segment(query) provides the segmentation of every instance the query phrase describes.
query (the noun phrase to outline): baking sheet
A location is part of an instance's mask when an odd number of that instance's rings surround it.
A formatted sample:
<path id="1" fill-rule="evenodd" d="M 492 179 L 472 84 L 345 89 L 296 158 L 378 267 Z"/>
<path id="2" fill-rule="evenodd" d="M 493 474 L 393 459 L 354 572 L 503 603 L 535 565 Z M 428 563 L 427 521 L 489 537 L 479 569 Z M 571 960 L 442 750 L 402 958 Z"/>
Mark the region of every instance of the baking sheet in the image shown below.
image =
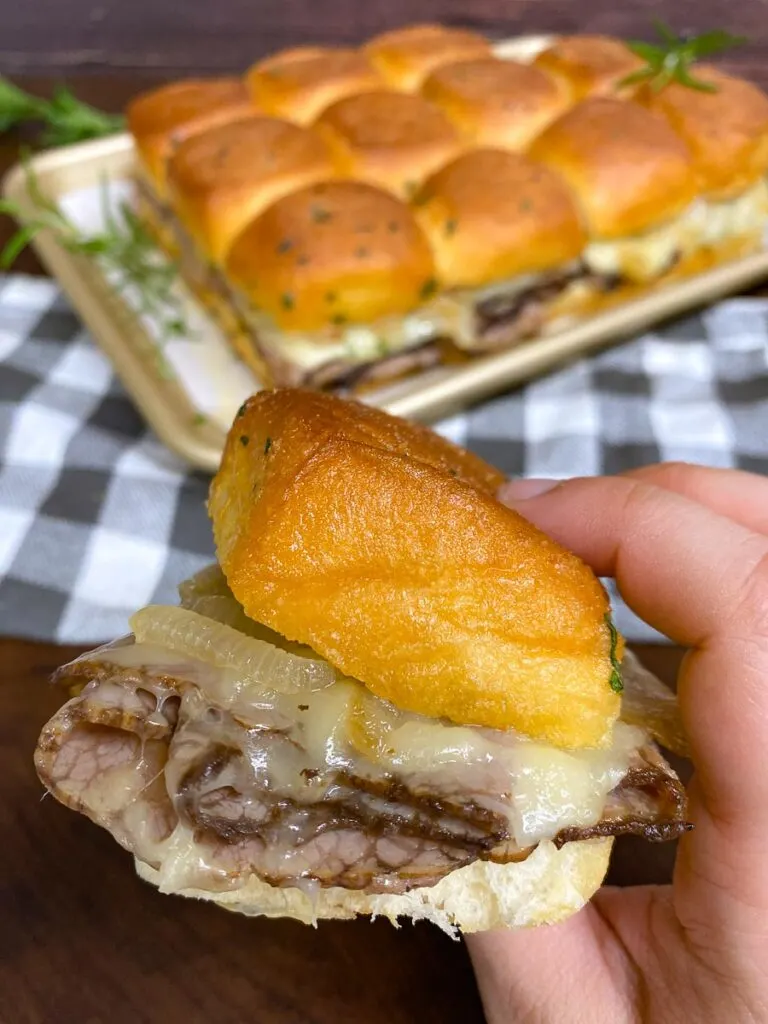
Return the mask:
<path id="1" fill-rule="evenodd" d="M 240 403 L 262 385 L 235 356 L 218 328 L 181 282 L 175 288 L 190 330 L 187 337 L 162 341 L 159 326 L 139 313 L 136 296 L 116 290 L 96 263 L 65 252 L 48 232 L 41 233 L 32 241 L 43 262 L 58 281 L 93 336 L 109 358 L 129 393 L 162 441 L 191 464 L 212 471 L 217 467 L 226 432 Z M 626 337 L 672 315 L 741 290 L 768 276 L 768 250 L 664 287 L 595 315 L 580 324 L 456 366 L 437 367 L 402 381 L 367 391 L 363 400 L 397 414 L 427 421 L 451 414 L 469 404 L 528 379 L 564 361 Z M 41 187 L 85 233 L 97 233 L 103 224 L 106 206 L 116 209 L 129 195 L 134 162 L 133 145 L 129 135 L 120 135 L 34 156 L 30 163 Z M 507 40 L 496 47 L 501 56 L 526 60 L 544 47 L 550 37 L 538 36 Z M 17 166 L 4 181 L 4 193 L 32 217 L 34 209 L 27 191 L 24 169 Z"/>

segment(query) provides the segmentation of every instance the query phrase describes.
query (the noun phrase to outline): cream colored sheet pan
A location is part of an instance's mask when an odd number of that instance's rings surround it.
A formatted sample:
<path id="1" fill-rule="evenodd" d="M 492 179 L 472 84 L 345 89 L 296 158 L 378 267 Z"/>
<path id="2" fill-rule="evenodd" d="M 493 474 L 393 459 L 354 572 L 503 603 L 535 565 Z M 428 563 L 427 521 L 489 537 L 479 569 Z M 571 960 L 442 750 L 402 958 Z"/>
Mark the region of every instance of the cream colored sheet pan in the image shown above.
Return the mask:
<path id="1" fill-rule="evenodd" d="M 198 359 L 198 351 L 187 346 L 175 353 L 174 375 L 160 373 L 156 340 L 151 329 L 113 289 L 94 263 L 66 252 L 44 231 L 33 242 L 44 264 L 56 278 L 150 425 L 168 447 L 194 466 L 211 471 L 217 467 L 228 423 L 244 395 L 261 387 L 235 359 L 218 331 L 193 343 L 208 348 L 220 362 L 230 359 L 232 366 L 218 366 L 215 374 L 185 364 Z M 768 251 L 764 251 L 664 287 L 598 314 L 577 325 L 461 365 L 431 369 L 408 380 L 366 393 L 364 400 L 399 415 L 429 421 L 451 414 L 470 404 L 534 377 L 558 364 L 619 341 L 673 315 L 743 290 L 768 276 Z M 127 134 L 37 155 L 31 163 L 43 191 L 58 201 L 79 190 L 97 188 L 101 180 L 128 180 L 133 166 L 133 144 Z M 5 195 L 33 214 L 22 167 L 11 170 L 4 183 Z M 199 382 L 216 375 L 223 392 L 213 410 L 201 400 Z"/>

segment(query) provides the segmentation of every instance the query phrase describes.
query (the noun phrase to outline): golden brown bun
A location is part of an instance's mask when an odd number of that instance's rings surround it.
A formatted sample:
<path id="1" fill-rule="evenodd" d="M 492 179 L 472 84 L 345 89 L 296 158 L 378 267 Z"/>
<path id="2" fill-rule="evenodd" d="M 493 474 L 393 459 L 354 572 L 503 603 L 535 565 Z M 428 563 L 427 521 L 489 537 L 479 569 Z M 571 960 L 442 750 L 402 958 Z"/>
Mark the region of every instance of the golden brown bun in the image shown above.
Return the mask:
<path id="1" fill-rule="evenodd" d="M 449 28 L 436 24 L 421 24 L 386 32 L 370 40 L 364 50 L 371 62 L 392 87 L 409 92 L 417 91 L 425 79 L 435 68 L 451 62 L 485 56 L 491 53 L 490 43 L 483 36 L 467 30 Z"/>
<path id="2" fill-rule="evenodd" d="M 430 249 L 408 206 L 390 194 L 362 182 L 341 181 L 324 183 L 304 188 L 275 202 L 244 230 L 231 249 L 226 263 L 229 276 L 255 305 L 271 316 L 285 330 L 313 330 L 329 325 L 373 321 L 385 315 L 403 313 L 417 306 L 425 292 L 434 290 L 434 268 Z"/>
<path id="3" fill-rule="evenodd" d="M 532 66 L 489 57 L 449 64 L 439 68 L 428 77 L 422 88 L 423 95 L 443 109 L 466 138 L 475 144 L 518 151 L 524 149 L 544 128 L 570 105 L 569 91 L 559 80 Z"/>
<path id="4" fill-rule="evenodd" d="M 221 124 L 251 116 L 254 110 L 244 83 L 236 78 L 195 79 L 176 82 L 140 95 L 129 104 L 126 112 L 129 131 L 133 136 L 139 157 L 153 185 L 161 195 L 165 192 L 166 162 L 177 145 L 196 133 Z"/>
<path id="5" fill-rule="evenodd" d="M 248 400 L 233 424 L 209 499 L 218 557 L 232 591 L 252 618 L 312 647 L 344 673 L 362 681 L 372 692 L 404 709 L 465 724 L 514 729 L 553 745 L 582 747 L 606 743 L 621 703 L 612 689 L 607 595 L 589 568 L 483 489 L 461 478 L 467 455 L 445 468 L 445 442 L 425 441 L 423 429 L 329 396 L 288 390 L 261 393 Z"/>
<path id="6" fill-rule="evenodd" d="M 536 56 L 534 64 L 541 69 L 562 79 L 570 88 L 574 101 L 593 95 L 615 95 L 621 92 L 620 84 L 623 79 L 644 66 L 644 62 L 621 41 L 603 36 L 585 36 L 565 36 L 558 39 L 549 47 Z"/>
<path id="7" fill-rule="evenodd" d="M 607 98 L 593 98 L 580 103 L 548 127 L 529 149 L 529 156 L 548 165 L 560 174 L 574 191 L 586 216 L 591 233 L 602 238 L 615 238 L 645 231 L 677 216 L 691 203 L 696 193 L 696 180 L 689 149 L 661 116 L 633 103 Z"/>
<path id="8" fill-rule="evenodd" d="M 542 842 L 526 861 L 504 865 L 478 861 L 448 874 L 433 887 L 417 888 L 403 895 L 373 894 L 336 887 L 321 889 L 310 897 L 300 889 L 273 887 L 253 876 L 240 889 L 219 893 L 163 885 L 163 874 L 138 860 L 134 861 L 138 875 L 164 892 L 211 901 L 224 909 L 250 916 L 289 917 L 309 925 L 325 919 L 352 919 L 359 915 L 388 918 L 396 926 L 400 918 L 430 921 L 452 936 L 501 928 L 522 928 L 554 923 L 573 915 L 596 893 L 607 870 L 613 840 L 609 838 L 568 843 L 558 851 L 551 842 Z"/>
<path id="9" fill-rule="evenodd" d="M 458 133 L 446 116 L 421 96 L 381 90 L 346 98 L 334 104 L 323 113 L 317 125 L 334 152 L 340 173 L 381 186 L 404 198 L 410 198 L 423 179 L 430 173 L 456 155 L 463 146 Z"/>
<path id="10" fill-rule="evenodd" d="M 360 51 L 349 49 L 304 48 L 284 51 L 254 65 L 247 74 L 247 83 L 255 102 L 261 110 L 271 115 L 283 117 L 301 124 L 310 124 L 329 105 L 346 96 L 382 87 L 382 80 Z"/>
<path id="11" fill-rule="evenodd" d="M 664 115 L 687 143 L 692 153 L 700 188 L 711 200 L 727 199 L 739 194 L 768 171 L 768 97 L 755 85 L 707 67 L 696 67 L 695 76 L 714 85 L 717 92 L 703 92 L 674 83 L 659 92 L 645 87 L 635 97 L 651 109 Z"/>
<path id="12" fill-rule="evenodd" d="M 579 257 L 586 243 L 580 213 L 566 186 L 555 173 L 521 155 L 501 150 L 484 149 L 466 153 L 428 179 L 415 202 L 416 216 L 432 244 L 440 280 L 445 287 L 474 286 L 559 266 Z"/>
<path id="13" fill-rule="evenodd" d="M 223 259 L 231 243 L 242 228 L 271 202 L 296 189 L 333 176 L 334 168 L 328 149 L 317 133 L 281 120 L 257 116 L 208 130 L 185 141 L 171 158 L 168 169 L 168 189 L 172 205 L 204 253 L 217 263 Z"/>

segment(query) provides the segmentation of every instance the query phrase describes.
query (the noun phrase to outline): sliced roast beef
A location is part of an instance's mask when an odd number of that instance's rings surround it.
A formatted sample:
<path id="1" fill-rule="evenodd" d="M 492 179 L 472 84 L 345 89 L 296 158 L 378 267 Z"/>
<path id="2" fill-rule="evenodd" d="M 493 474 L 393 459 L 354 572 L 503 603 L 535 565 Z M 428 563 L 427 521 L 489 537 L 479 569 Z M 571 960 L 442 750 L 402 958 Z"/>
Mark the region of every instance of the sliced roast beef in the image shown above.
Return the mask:
<path id="1" fill-rule="evenodd" d="M 212 702 L 201 689 L 207 669 L 199 664 L 174 663 L 174 655 L 156 666 L 112 664 L 121 652 L 108 646 L 57 673 L 58 681 L 76 694 L 45 727 L 35 756 L 40 779 L 59 800 L 105 827 L 142 861 L 171 873 L 180 885 L 217 889 L 237 887 L 253 873 L 275 886 L 321 885 L 394 893 L 435 883 L 448 872 L 477 860 L 506 862 L 526 859 L 536 845 L 516 842 L 507 811 L 516 798 L 508 776 L 490 767 L 469 773 L 462 766 L 410 773 L 387 770 L 359 755 L 345 760 L 336 753 L 321 765 L 306 751 L 303 731 L 283 712 L 264 710 L 257 725 Z M 632 832 L 653 840 L 673 839 L 686 829 L 684 788 L 649 740 L 636 749 L 622 778 L 608 795 L 599 821 L 561 828 L 549 836 L 559 846 L 575 840 Z"/>

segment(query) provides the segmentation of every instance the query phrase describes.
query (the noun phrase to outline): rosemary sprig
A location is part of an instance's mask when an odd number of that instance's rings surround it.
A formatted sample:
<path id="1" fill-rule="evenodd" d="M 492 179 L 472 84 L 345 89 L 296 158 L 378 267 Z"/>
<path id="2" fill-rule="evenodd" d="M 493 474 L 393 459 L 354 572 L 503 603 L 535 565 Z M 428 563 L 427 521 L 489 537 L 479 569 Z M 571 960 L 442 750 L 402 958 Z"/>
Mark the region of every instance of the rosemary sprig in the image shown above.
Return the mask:
<path id="1" fill-rule="evenodd" d="M 653 91 L 659 91 L 673 81 L 695 90 L 705 92 L 716 92 L 716 86 L 693 75 L 690 68 L 701 59 L 746 42 L 745 37 L 735 36 L 723 30 L 714 30 L 690 38 L 678 37 L 674 31 L 663 22 L 657 20 L 653 23 L 660 38 L 659 44 L 640 42 L 627 42 L 629 49 L 646 62 L 646 66 L 627 76 L 618 85 L 623 86 L 648 84 Z"/>
<path id="2" fill-rule="evenodd" d="M 127 203 L 121 202 L 115 210 L 109 200 L 106 181 L 102 182 L 101 197 L 104 227 L 99 234 L 85 235 L 42 189 L 32 167 L 25 161 L 26 189 L 35 213 L 31 217 L 14 201 L 0 199 L 0 212 L 15 217 L 21 225 L 0 254 L 0 268 L 7 269 L 30 241 L 41 231 L 49 230 L 60 245 L 70 253 L 96 260 L 117 293 L 128 292 L 129 300 L 141 314 L 150 318 L 157 327 L 160 342 L 189 333 L 185 321 L 181 300 L 173 289 L 178 277 L 178 266 L 162 256 L 136 214 Z M 161 366 L 167 373 L 167 366 L 161 358 Z"/>
<path id="3" fill-rule="evenodd" d="M 57 88 L 50 101 L 34 96 L 14 85 L 4 77 L 0 75 L 0 133 L 27 122 L 42 122 L 45 128 L 40 140 L 43 146 L 53 147 L 71 144 L 116 133 L 124 128 L 125 122 L 122 116 L 105 113 L 86 103 L 80 101 L 65 87 Z"/>

